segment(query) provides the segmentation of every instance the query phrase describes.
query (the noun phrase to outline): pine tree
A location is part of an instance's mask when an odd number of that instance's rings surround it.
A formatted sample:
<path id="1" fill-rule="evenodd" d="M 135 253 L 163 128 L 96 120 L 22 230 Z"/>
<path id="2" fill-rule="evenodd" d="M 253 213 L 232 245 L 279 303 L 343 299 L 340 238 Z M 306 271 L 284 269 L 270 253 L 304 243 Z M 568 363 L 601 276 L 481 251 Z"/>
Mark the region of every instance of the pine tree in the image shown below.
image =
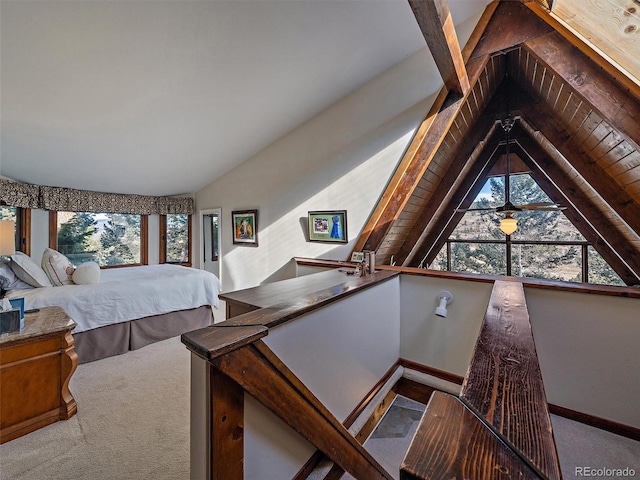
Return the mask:
<path id="1" fill-rule="evenodd" d="M 100 254 L 100 265 L 118 265 L 139 263 L 139 243 L 136 245 L 137 240 L 131 240 L 139 238 L 139 228 L 140 230 L 139 216 L 134 215 L 108 214 L 100 238 L 101 249 Z"/>
<path id="2" fill-rule="evenodd" d="M 187 262 L 189 253 L 188 250 L 188 215 L 171 214 L 166 216 L 167 220 L 166 229 L 166 257 L 168 262 Z"/>
<path id="3" fill-rule="evenodd" d="M 75 213 L 69 220 L 61 225 L 58 231 L 57 239 L 58 245 L 58 251 L 66 256 L 76 265 L 94 259 L 96 252 L 95 244 L 92 240 L 92 236 L 96 233 L 96 222 L 92 213 Z"/>
<path id="4" fill-rule="evenodd" d="M 542 245 L 514 245 L 512 251 L 512 275 L 554 279 L 562 279 L 557 272 L 562 267 L 573 267 L 577 262 L 579 248 L 574 246 Z M 502 275 L 506 274 L 506 250 L 503 244 L 470 243 L 453 243 L 452 248 L 452 270 L 478 273 Z M 575 228 L 559 228 L 560 223 L 567 225 L 567 221 L 559 211 L 524 211 L 514 215 L 518 221 L 518 230 L 511 236 L 512 240 L 583 240 Z M 499 227 L 502 215 L 491 212 L 476 213 L 468 212 L 452 234 L 452 238 L 474 240 L 504 240 L 505 236 Z M 511 175 L 510 201 L 516 205 L 551 201 L 548 197 L 529 175 Z M 485 208 L 505 204 L 505 186 L 504 177 L 494 177 L 489 180 L 490 198 L 483 197 L 472 203 L 472 208 Z M 446 268 L 446 257 L 439 254 L 435 267 Z M 476 219 L 467 223 L 464 218 Z"/>

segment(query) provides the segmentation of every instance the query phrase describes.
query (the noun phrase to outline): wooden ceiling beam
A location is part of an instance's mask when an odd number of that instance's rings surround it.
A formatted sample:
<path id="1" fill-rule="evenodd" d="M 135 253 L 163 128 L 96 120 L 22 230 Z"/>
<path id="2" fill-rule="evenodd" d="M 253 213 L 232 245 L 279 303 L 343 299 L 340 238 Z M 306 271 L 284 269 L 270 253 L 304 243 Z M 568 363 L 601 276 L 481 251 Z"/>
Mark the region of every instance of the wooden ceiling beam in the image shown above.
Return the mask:
<path id="1" fill-rule="evenodd" d="M 523 44 L 525 50 L 571 87 L 583 101 L 638 148 L 640 144 L 640 133 L 637 127 L 638 119 L 640 119 L 640 106 L 639 97 L 634 95 L 625 87 L 615 80 L 593 61 L 569 43 L 559 33 L 555 32 L 548 35 L 529 40 Z"/>
<path id="2" fill-rule="evenodd" d="M 438 211 L 443 212 L 436 222 L 432 224 L 424 237 L 404 262 L 402 266 L 418 266 L 432 263 L 436 256 L 465 213 L 456 210 L 469 208 L 481 190 L 491 170 L 500 157 L 502 150 L 499 145 L 504 136 L 496 128 L 490 140 L 491 146 L 487 145 L 472 166 L 472 168 L 457 186 L 453 192 L 449 201 L 444 205 L 440 205 Z"/>
<path id="3" fill-rule="evenodd" d="M 409 3 L 447 89 L 460 95 L 466 94 L 470 88 L 469 80 L 453 22 L 446 0 L 409 0 Z"/>
<path id="4" fill-rule="evenodd" d="M 611 235 L 617 228 L 606 218 L 598 214 L 597 206 L 589 199 L 584 196 L 578 185 L 573 182 L 545 152 L 540 146 L 525 133 L 521 133 L 516 130 L 513 137 L 517 136 L 514 151 L 531 169 L 530 175 L 542 189 L 553 201 L 567 207 L 563 212 L 578 230 L 628 286 L 640 283 L 640 261 L 635 254 L 635 249 L 620 235 Z M 606 237 L 602 232 L 610 233 Z"/>
<path id="5" fill-rule="evenodd" d="M 398 218 L 425 172 L 464 103 L 466 98 L 442 88 L 424 121 L 422 122 L 354 246 L 353 251 L 370 250 L 377 250 L 394 222 Z M 503 2 L 496 0 L 488 5 L 463 50 L 462 55 L 465 63 L 470 85 L 475 85 L 481 73 L 488 62 L 491 54 L 507 49 L 537 35 L 548 33 L 548 27 L 519 4 L 521 15 L 512 12 L 514 2 Z M 506 12 L 498 16 L 496 22 L 492 19 L 497 10 Z M 525 28 L 528 22 L 536 22 L 535 28 Z M 513 28 L 514 22 L 518 22 L 519 29 Z M 529 19 L 524 21 L 523 16 Z"/>
<path id="6" fill-rule="evenodd" d="M 520 2 L 508 1 L 501 1 L 492 18 L 490 28 L 485 29 L 471 57 L 495 54 L 497 52 L 506 52 L 528 40 L 542 36 L 552 32 L 553 28 L 533 13 Z"/>
<path id="7" fill-rule="evenodd" d="M 442 203 L 447 197 L 450 191 L 454 189 L 463 181 L 466 176 L 462 174 L 471 156 L 476 148 L 495 150 L 502 135 L 495 133 L 495 121 L 493 117 L 486 116 L 481 118 L 471 130 L 471 134 L 457 152 L 455 157 L 432 196 L 421 212 L 418 219 L 405 239 L 401 247 L 394 256 L 399 265 L 403 265 L 407 258 L 411 256 L 411 252 L 420 248 L 420 239 L 433 217 L 440 208 Z M 477 174 L 472 166 L 469 175 Z"/>
<path id="8" fill-rule="evenodd" d="M 521 120 L 523 128 L 532 132 L 539 131 L 576 170 L 607 204 L 636 234 L 640 236 L 640 207 L 626 191 L 612 179 L 610 175 L 580 147 L 571 142 L 567 142 L 566 135 L 559 132 L 563 131 L 555 119 L 537 105 L 523 109 L 523 116 Z M 536 125 L 532 125 L 528 122 L 529 117 L 535 119 Z"/>
<path id="9" fill-rule="evenodd" d="M 440 91 L 428 113 L 422 122 L 397 167 L 380 199 L 374 209 L 354 246 L 353 251 L 377 250 L 389 230 L 404 208 L 434 156 L 455 117 L 464 103 L 464 99 L 453 93 L 449 93 L 445 86 Z M 470 84 L 474 84 L 489 60 L 489 56 L 483 56 L 470 63 L 469 59 L 485 31 L 500 2 L 496 0 L 487 6 L 462 52 L 465 62 Z M 442 111 L 442 118 L 436 121 Z"/>

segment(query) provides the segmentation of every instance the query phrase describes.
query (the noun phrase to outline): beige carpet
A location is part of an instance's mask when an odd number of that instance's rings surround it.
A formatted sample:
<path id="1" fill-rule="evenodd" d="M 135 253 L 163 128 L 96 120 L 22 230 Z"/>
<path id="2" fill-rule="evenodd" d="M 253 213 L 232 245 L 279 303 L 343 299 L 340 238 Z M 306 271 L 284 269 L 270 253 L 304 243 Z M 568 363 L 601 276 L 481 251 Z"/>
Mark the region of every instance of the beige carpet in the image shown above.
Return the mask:
<path id="1" fill-rule="evenodd" d="M 56 423 L 0 446 L 0 480 L 113 479 L 132 480 L 138 479 L 175 480 L 189 479 L 189 401 L 190 355 L 185 346 L 175 337 L 126 354 L 80 365 L 71 380 L 70 389 L 78 405 L 78 413 L 69 420 Z"/>

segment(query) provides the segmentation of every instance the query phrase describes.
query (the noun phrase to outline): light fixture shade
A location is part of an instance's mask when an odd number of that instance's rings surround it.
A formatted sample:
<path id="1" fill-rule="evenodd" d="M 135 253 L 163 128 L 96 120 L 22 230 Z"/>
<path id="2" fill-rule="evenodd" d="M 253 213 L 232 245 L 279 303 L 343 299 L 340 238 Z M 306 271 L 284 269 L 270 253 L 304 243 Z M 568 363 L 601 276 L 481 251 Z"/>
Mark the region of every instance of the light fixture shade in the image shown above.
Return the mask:
<path id="1" fill-rule="evenodd" d="M 13 221 L 5 220 L 0 220 L 0 255 L 13 255 L 15 252 L 15 224 Z"/>
<path id="2" fill-rule="evenodd" d="M 510 235 L 516 231 L 517 229 L 517 221 L 514 217 L 507 216 L 500 221 L 500 228 L 506 235 Z"/>

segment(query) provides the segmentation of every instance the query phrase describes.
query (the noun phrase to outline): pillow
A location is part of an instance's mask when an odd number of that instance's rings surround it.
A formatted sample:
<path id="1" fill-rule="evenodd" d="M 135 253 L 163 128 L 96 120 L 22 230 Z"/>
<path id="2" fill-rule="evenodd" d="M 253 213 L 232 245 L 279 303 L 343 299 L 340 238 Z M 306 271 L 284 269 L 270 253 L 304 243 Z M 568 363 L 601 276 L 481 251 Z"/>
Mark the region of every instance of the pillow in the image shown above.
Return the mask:
<path id="1" fill-rule="evenodd" d="M 33 288 L 33 286 L 19 279 L 14 272 L 6 262 L 0 262 L 0 286 L 6 290 L 21 289 Z"/>
<path id="2" fill-rule="evenodd" d="M 75 284 L 84 285 L 95 284 L 99 283 L 100 275 L 100 267 L 96 262 L 90 261 L 81 264 L 78 266 L 72 276 L 72 279 Z"/>
<path id="3" fill-rule="evenodd" d="M 17 277 L 21 280 L 34 287 L 42 287 L 51 286 L 51 283 L 48 277 L 41 267 L 36 263 L 27 255 L 21 252 L 17 252 L 11 256 L 11 268 Z"/>
<path id="4" fill-rule="evenodd" d="M 57 251 L 50 248 L 48 248 L 44 251 L 41 263 L 42 268 L 53 286 L 60 286 L 73 284 L 72 277 L 74 270 L 73 266 L 67 257 Z"/>

